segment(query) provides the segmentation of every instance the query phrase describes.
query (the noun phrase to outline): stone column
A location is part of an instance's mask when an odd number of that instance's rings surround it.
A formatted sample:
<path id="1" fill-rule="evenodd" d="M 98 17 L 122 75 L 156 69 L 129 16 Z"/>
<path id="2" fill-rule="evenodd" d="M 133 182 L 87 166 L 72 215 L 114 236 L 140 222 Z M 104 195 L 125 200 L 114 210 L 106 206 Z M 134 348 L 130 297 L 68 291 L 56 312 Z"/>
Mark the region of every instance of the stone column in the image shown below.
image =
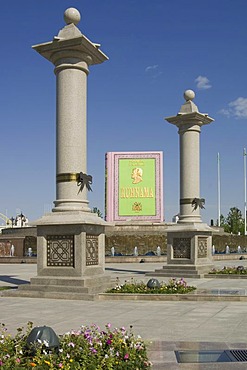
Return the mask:
<path id="1" fill-rule="evenodd" d="M 111 284 L 110 277 L 105 274 L 105 230 L 106 222 L 89 210 L 87 198 L 87 192 L 91 184 L 91 179 L 87 173 L 87 138 L 86 132 L 87 78 L 90 65 L 101 63 L 108 59 L 100 50 L 99 45 L 93 43 L 83 35 L 76 26 L 80 19 L 80 13 L 74 8 L 66 9 L 64 18 L 67 24 L 51 42 L 34 46 L 35 50 L 55 65 L 55 70 L 57 87 L 56 154 L 56 185 L 57 192 L 53 212 L 46 214 L 34 223 L 37 227 L 37 276 L 30 279 L 30 284 L 24 285 L 18 290 L 18 294 L 33 297 L 39 297 L 73 299 L 95 299 L 98 293 L 107 289 Z"/>
<path id="2" fill-rule="evenodd" d="M 202 222 L 200 214 L 200 209 L 204 206 L 205 200 L 200 198 L 200 138 L 201 126 L 211 123 L 214 120 L 206 114 L 199 113 L 197 106 L 193 102 L 195 95 L 192 90 L 187 90 L 184 94 L 185 102 L 176 116 L 165 118 L 168 122 L 177 126 L 180 140 L 180 211 L 179 220 L 177 224 L 172 225 L 167 228 L 167 265 L 153 273 L 147 275 L 159 276 L 193 278 L 203 277 L 205 273 L 209 272 L 212 267 L 212 231 L 210 227 Z"/>
<path id="3" fill-rule="evenodd" d="M 214 120 L 206 114 L 199 113 L 197 106 L 193 102 L 195 95 L 192 90 L 187 90 L 184 94 L 184 96 L 186 103 L 182 105 L 179 113 L 175 116 L 166 118 L 167 121 L 177 126 L 180 140 L 180 214 L 178 223 L 198 223 L 202 222 L 200 213 L 200 209 L 204 207 L 205 200 L 200 197 L 200 138 L 201 126 L 210 123 Z"/>
<path id="4" fill-rule="evenodd" d="M 56 147 L 56 198 L 54 211 L 77 210 L 81 210 L 88 211 L 87 190 L 86 185 L 81 192 L 77 185 L 78 173 L 82 172 L 87 174 L 87 165 L 86 161 L 87 155 L 87 147 L 86 112 L 87 88 L 88 62 L 90 62 L 90 57 L 86 55 L 78 55 L 78 52 L 72 50 L 68 58 L 65 53 L 56 52 L 52 59 L 56 66 L 55 71 L 57 82 L 57 100 L 56 104 L 57 108 L 57 124 Z"/>
<path id="5" fill-rule="evenodd" d="M 99 49 L 100 44 L 94 44 L 84 36 L 76 26 L 80 20 L 80 13 L 75 8 L 70 8 L 65 11 L 64 18 L 67 24 L 51 42 L 33 46 L 34 49 L 55 65 L 56 83 L 57 90 L 56 105 L 57 118 L 56 123 L 56 199 L 54 202 L 55 206 L 52 212 L 63 211 L 89 211 L 87 196 L 87 185 L 80 186 L 79 175 L 81 172 L 90 183 L 87 172 L 87 136 L 86 123 L 87 117 L 86 113 L 87 103 L 87 77 L 90 65 L 101 63 L 108 59 L 106 55 Z"/>

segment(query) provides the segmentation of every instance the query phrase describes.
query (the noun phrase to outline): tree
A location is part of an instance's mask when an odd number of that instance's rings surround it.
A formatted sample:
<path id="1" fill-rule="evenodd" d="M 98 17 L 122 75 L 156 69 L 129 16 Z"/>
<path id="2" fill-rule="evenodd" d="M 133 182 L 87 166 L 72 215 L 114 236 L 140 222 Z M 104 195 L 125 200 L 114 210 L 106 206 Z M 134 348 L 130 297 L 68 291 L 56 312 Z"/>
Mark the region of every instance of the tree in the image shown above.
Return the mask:
<path id="1" fill-rule="evenodd" d="M 221 214 L 220 217 L 220 226 L 223 227 L 224 227 L 225 223 L 226 225 L 226 220 L 224 216 Z"/>
<path id="2" fill-rule="evenodd" d="M 221 217 L 221 225 L 224 229 L 225 232 L 233 233 L 234 234 L 238 234 L 239 232 L 242 234 L 244 234 L 244 219 L 243 219 L 241 211 L 236 207 L 232 207 L 229 212 L 226 218 L 222 214 Z"/>

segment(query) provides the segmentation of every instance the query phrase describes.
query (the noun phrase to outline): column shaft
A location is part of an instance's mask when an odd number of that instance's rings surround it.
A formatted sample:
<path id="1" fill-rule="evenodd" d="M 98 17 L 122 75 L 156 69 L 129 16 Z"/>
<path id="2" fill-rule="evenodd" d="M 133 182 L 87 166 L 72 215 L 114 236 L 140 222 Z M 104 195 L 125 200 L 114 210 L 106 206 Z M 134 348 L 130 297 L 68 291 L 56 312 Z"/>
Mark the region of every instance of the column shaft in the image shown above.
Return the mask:
<path id="1" fill-rule="evenodd" d="M 187 127 L 183 127 L 179 130 L 180 140 L 180 213 L 179 222 L 201 222 L 200 208 L 194 209 L 191 203 L 194 198 L 200 198 L 200 126 L 196 125 L 191 125 L 189 128 L 186 124 Z"/>
<path id="2" fill-rule="evenodd" d="M 56 108 L 57 112 L 56 127 L 56 172 L 57 176 L 56 191 L 56 198 L 54 211 L 69 210 L 78 210 L 89 211 L 87 197 L 87 190 L 85 185 L 81 192 L 77 184 L 76 175 L 81 172 L 87 174 L 87 165 L 86 161 L 87 155 L 87 136 L 86 127 L 87 111 L 87 75 L 88 71 L 87 64 L 82 61 L 73 64 L 66 60 L 59 63 L 55 69 L 57 86 L 57 95 Z M 64 177 L 68 181 L 62 181 Z"/>

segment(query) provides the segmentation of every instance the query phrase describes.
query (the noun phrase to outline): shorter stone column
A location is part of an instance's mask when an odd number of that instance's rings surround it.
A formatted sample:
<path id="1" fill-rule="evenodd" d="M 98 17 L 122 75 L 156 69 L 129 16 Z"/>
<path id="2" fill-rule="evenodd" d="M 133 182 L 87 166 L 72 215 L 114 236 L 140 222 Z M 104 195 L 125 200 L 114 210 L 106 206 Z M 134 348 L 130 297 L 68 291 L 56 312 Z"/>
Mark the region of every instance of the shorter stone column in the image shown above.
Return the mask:
<path id="1" fill-rule="evenodd" d="M 210 227 L 202 222 L 200 214 L 200 209 L 204 207 L 205 200 L 200 197 L 200 132 L 203 125 L 211 123 L 214 120 L 206 114 L 199 113 L 197 106 L 193 102 L 195 95 L 192 90 L 187 90 L 184 94 L 185 102 L 176 116 L 165 118 L 168 122 L 178 127 L 180 143 L 180 211 L 178 223 L 168 227 L 167 232 L 167 265 L 162 269 L 149 274 L 157 276 L 190 277 L 201 277 L 212 268 L 212 231 Z"/>
<path id="2" fill-rule="evenodd" d="M 180 211 L 178 223 L 196 223 L 201 222 L 200 209 L 204 207 L 205 199 L 200 198 L 200 136 L 201 128 L 203 125 L 211 123 L 214 120 L 206 114 L 199 113 L 197 106 L 193 102 L 195 95 L 192 90 L 187 90 L 184 94 L 185 102 L 176 116 L 169 117 L 165 118 L 168 122 L 177 126 L 180 140 Z"/>

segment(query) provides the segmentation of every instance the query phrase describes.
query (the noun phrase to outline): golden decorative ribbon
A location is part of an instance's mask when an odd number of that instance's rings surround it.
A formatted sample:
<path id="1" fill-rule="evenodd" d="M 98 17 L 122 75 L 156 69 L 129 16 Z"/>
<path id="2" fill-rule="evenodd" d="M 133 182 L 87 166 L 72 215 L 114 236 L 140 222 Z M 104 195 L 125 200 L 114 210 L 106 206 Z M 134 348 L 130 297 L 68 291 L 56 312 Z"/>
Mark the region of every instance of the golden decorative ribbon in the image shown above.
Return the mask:
<path id="1" fill-rule="evenodd" d="M 88 191 L 92 191 L 91 185 L 92 183 L 92 176 L 90 175 L 88 175 L 82 172 L 79 173 L 65 173 L 57 174 L 56 178 L 56 182 L 58 183 L 65 182 L 69 182 L 73 181 L 77 182 L 77 185 L 80 186 L 79 192 L 83 190 L 83 189 L 85 185 Z"/>
<path id="2" fill-rule="evenodd" d="M 78 175 L 80 174 L 76 173 L 60 173 L 62 174 L 57 174 L 56 179 L 57 183 L 64 182 L 78 181 Z"/>

